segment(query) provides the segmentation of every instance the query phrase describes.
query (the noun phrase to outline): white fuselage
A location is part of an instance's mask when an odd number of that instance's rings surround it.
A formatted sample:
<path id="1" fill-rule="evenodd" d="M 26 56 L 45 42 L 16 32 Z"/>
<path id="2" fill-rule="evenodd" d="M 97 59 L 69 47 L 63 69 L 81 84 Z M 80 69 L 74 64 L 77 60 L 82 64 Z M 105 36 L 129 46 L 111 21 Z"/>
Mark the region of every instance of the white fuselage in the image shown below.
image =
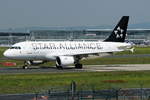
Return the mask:
<path id="1" fill-rule="evenodd" d="M 132 47 L 131 46 L 129 43 L 126 43 L 112 42 L 108 42 L 92 41 L 94 42 L 88 41 L 89 42 L 85 41 L 56 41 L 58 42 L 54 41 L 25 41 L 27 42 L 22 42 L 14 44 L 13 46 L 4 52 L 4 56 L 5 56 L 12 59 L 29 60 L 54 60 L 59 56 L 68 56 L 85 55 L 94 54 L 98 53 L 111 52 L 117 52 L 126 50 Z"/>

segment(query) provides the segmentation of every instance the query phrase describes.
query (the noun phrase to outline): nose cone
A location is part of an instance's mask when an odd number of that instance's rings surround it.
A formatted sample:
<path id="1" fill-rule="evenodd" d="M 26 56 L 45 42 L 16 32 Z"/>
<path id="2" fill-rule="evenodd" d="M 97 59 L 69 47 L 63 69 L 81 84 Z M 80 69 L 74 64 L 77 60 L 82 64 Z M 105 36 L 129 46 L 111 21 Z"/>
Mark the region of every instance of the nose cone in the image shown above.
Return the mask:
<path id="1" fill-rule="evenodd" d="M 9 50 L 6 50 L 3 54 L 5 57 L 10 58 L 14 57 L 14 53 L 8 49 Z"/>
<path id="2" fill-rule="evenodd" d="M 20 57 L 20 53 L 18 51 L 14 50 L 11 50 L 9 49 L 7 50 L 2 54 L 6 57 L 12 59 L 16 59 Z"/>
<path id="3" fill-rule="evenodd" d="M 5 57 L 9 57 L 10 55 L 7 49 L 3 54 Z"/>

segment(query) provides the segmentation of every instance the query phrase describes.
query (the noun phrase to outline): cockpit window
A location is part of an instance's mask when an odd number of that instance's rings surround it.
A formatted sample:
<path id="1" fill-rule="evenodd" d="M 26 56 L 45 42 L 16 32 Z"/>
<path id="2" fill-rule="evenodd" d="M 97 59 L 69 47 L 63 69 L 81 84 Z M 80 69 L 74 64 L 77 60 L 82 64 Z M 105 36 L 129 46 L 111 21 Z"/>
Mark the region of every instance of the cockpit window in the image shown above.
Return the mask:
<path id="1" fill-rule="evenodd" d="M 21 47 L 17 46 L 12 46 L 14 47 L 10 47 L 10 49 L 21 49 Z"/>

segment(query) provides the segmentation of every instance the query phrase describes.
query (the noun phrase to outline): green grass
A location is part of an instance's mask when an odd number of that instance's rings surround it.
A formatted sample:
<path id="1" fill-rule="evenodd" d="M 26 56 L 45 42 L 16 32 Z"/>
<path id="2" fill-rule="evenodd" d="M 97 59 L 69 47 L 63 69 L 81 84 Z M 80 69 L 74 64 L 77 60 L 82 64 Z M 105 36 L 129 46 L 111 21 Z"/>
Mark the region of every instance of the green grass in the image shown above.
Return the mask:
<path id="1" fill-rule="evenodd" d="M 133 53 L 129 51 L 117 52 L 116 55 L 120 55 L 131 54 L 150 54 L 150 47 L 139 47 L 135 46 L 134 48 L 135 48 Z"/>
<path id="2" fill-rule="evenodd" d="M 0 94 L 9 93 L 32 93 L 43 90 L 47 90 L 51 88 L 58 87 L 58 90 L 60 87 L 67 86 L 69 87 L 71 82 L 74 81 L 76 82 L 78 91 L 79 90 L 82 89 L 88 89 L 88 90 L 93 88 L 98 89 L 118 88 L 140 88 L 141 85 L 141 83 L 144 88 L 149 88 L 150 86 L 150 80 L 149 75 L 150 77 L 150 71 L 143 71 L 139 72 L 92 72 L 74 73 L 63 73 L 39 74 L 18 74 L 14 75 L 9 74 L 5 75 L 0 75 Z M 119 83 L 103 82 L 107 80 L 120 80 L 124 81 L 123 83 Z"/>
<path id="3" fill-rule="evenodd" d="M 0 58 L 3 57 L 3 54 L 6 49 L 9 49 L 6 47 L 0 47 Z"/>

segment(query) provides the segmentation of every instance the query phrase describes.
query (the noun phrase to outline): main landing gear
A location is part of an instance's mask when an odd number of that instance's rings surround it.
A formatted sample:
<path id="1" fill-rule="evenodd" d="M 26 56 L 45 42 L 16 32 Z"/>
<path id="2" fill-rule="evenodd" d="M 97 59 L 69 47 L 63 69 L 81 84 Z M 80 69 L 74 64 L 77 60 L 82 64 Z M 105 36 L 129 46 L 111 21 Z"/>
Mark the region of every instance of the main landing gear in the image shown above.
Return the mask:
<path id="1" fill-rule="evenodd" d="M 80 62 L 79 57 L 77 60 L 76 58 L 75 67 L 77 69 L 82 69 L 83 67 L 82 63 L 81 65 Z"/>
<path id="2" fill-rule="evenodd" d="M 83 67 L 83 65 L 79 63 L 77 64 L 75 64 L 75 68 L 78 69 L 82 69 Z"/>
<path id="3" fill-rule="evenodd" d="M 56 68 L 58 69 L 62 69 L 64 68 L 60 65 L 57 65 L 56 63 Z"/>

